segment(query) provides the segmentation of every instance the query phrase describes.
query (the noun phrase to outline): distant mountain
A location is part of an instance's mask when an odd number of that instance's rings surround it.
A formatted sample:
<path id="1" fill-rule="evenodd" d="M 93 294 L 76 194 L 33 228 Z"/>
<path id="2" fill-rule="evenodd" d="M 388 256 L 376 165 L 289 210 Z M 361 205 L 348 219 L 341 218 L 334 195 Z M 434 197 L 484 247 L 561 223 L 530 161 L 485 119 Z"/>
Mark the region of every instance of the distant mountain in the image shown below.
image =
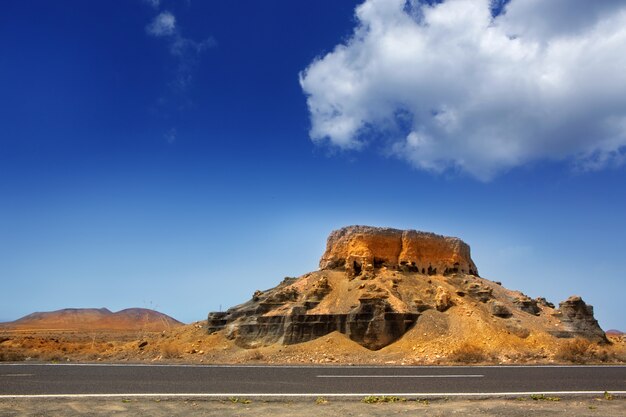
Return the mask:
<path id="1" fill-rule="evenodd" d="M 624 335 L 624 332 L 615 329 L 611 329 L 607 331 L 606 332 L 607 335 L 615 336 L 619 336 Z"/>
<path id="2" fill-rule="evenodd" d="M 116 312 L 112 312 L 105 308 L 96 309 L 88 308 L 70 308 L 49 312 L 35 312 L 12 322 L 0 323 L 0 327 L 7 329 L 23 330 L 128 330 L 163 331 L 184 324 L 169 316 L 151 309 L 137 308 L 130 308 Z"/>

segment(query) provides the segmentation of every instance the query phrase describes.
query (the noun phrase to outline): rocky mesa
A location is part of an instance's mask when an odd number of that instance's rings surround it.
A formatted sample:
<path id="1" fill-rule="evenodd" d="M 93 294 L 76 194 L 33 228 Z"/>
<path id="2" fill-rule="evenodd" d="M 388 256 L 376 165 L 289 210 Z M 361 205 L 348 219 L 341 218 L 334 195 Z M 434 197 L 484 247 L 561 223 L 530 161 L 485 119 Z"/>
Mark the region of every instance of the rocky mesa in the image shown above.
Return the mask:
<path id="1" fill-rule="evenodd" d="M 408 272 L 413 272 L 430 275 L 458 273 L 478 275 L 477 269 L 471 258 L 469 245 L 457 238 L 440 236 L 436 234 L 411 230 L 402 230 L 387 228 L 379 228 L 364 226 L 352 226 L 333 231 L 329 236 L 326 250 L 320 261 L 320 269 L 324 270 L 331 269 L 344 268 L 351 277 L 358 276 L 362 274 L 373 274 L 376 269 L 383 267 L 399 269 Z"/>
<path id="2" fill-rule="evenodd" d="M 311 341 L 333 332 L 338 332 L 370 350 L 403 350 L 420 348 L 424 353 L 436 346 L 452 346 L 470 342 L 483 348 L 501 351 L 525 348 L 545 351 L 558 339 L 581 338 L 598 343 L 609 343 L 593 315 L 593 308 L 576 295 L 559 304 L 558 308 L 543 298 L 533 299 L 520 292 L 506 289 L 500 283 L 481 278 L 471 257 L 469 245 L 457 238 L 412 230 L 402 230 L 364 226 L 350 226 L 332 232 L 328 238 L 326 249 L 320 260 L 320 269 L 297 278 L 286 278 L 275 288 L 255 292 L 249 301 L 222 312 L 209 313 L 207 324 L 209 334 L 220 333 L 241 347 L 252 348 L 274 345 L 291 345 Z"/>

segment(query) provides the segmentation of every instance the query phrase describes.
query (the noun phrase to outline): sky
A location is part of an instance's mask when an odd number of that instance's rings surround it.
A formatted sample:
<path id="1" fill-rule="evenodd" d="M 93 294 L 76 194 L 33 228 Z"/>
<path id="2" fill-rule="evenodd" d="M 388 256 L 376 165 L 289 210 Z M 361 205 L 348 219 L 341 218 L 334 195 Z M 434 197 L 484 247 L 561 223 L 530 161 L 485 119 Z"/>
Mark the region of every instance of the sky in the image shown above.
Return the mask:
<path id="1" fill-rule="evenodd" d="M 399 0 L 270 0 L 264 1 L 134 0 L 110 2 L 11 0 L 3 3 L 0 26 L 0 321 L 14 320 L 31 312 L 83 307 L 154 308 L 187 323 L 248 300 L 255 290 L 272 288 L 284 278 L 316 270 L 329 233 L 339 227 L 356 224 L 423 230 L 460 238 L 470 244 L 480 275 L 535 297 L 542 296 L 557 304 L 575 293 L 594 306 L 601 327 L 625 330 L 626 166 L 626 4 L 622 1 L 552 0 L 455 0 L 437 1 Z"/>

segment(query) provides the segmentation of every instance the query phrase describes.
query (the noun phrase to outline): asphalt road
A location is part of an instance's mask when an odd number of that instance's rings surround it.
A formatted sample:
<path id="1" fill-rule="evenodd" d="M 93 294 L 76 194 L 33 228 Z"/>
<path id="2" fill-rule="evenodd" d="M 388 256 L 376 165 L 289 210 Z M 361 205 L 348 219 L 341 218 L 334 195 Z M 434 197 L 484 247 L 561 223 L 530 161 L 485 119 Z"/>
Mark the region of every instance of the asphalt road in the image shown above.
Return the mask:
<path id="1" fill-rule="evenodd" d="M 15 395 L 159 395 L 250 395 L 365 395 L 369 394 L 420 395 L 499 394 L 558 393 L 562 395 L 569 393 L 596 393 L 605 391 L 626 394 L 626 366 L 593 366 L 445 367 L 373 367 L 351 366 L 340 367 L 274 366 L 132 365 L 83 364 L 0 364 L 0 398 Z"/>

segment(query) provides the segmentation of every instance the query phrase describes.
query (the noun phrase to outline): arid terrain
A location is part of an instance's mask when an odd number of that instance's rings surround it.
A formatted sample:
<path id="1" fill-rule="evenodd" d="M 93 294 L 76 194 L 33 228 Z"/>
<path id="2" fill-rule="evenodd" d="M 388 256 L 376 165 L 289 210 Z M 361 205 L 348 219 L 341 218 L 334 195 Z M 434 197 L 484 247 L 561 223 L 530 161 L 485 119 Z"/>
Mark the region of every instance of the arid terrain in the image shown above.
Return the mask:
<path id="1" fill-rule="evenodd" d="M 620 417 L 624 416 L 624 398 L 613 397 L 609 400 L 601 396 L 594 398 L 564 398 L 552 397 L 535 400 L 529 397 L 523 397 L 508 399 L 483 399 L 479 400 L 457 399 L 422 399 L 418 401 L 404 398 L 389 398 L 390 402 L 366 402 L 365 399 L 349 401 L 330 398 L 326 398 L 268 401 L 262 399 L 234 398 L 219 400 L 177 399 L 160 398 L 154 399 L 142 398 L 53 400 L 12 399 L 0 401 L 0 414 L 9 417 L 40 416 L 41 415 L 71 417 L 88 415 L 93 416 L 149 416 L 154 417 L 179 415 L 190 416 L 251 416 L 268 415 L 280 417 L 285 416 L 380 416 L 399 415 L 422 416 L 447 416 L 452 415 L 490 417 L 501 417 L 552 416 L 556 417 L 585 416 Z"/>
<path id="2" fill-rule="evenodd" d="M 13 322 L 0 325 L 0 361 L 126 361 L 212 363 L 240 363 L 391 364 L 398 365 L 479 363 L 494 364 L 595 363 L 622 363 L 626 361 L 626 340 L 620 332 L 604 333 L 593 317 L 593 308 L 576 295 L 556 306 L 543 298 L 532 299 L 520 292 L 507 289 L 497 282 L 482 278 L 470 257 L 469 246 L 459 240 L 421 232 L 359 227 L 345 228 L 331 234 L 319 270 L 296 278 L 285 278 L 275 289 L 253 291 L 250 300 L 225 312 L 211 313 L 208 320 L 185 325 L 154 310 L 130 309 L 115 313 L 105 309 L 70 309 L 47 313 L 35 313 Z"/>
<path id="3" fill-rule="evenodd" d="M 582 340 L 563 340 L 537 339 L 507 346 L 501 350 L 493 339 L 490 344 L 479 344 L 449 337 L 456 344 L 445 345 L 425 340 L 430 331 L 425 327 L 417 326 L 402 339 L 394 344 L 377 351 L 369 350 L 352 341 L 343 334 L 335 332 L 309 342 L 291 345 L 274 345 L 250 349 L 241 347 L 220 333 L 208 335 L 205 321 L 157 332 L 138 330 L 127 331 L 41 330 L 0 330 L 0 359 L 4 361 L 21 361 L 26 360 L 64 362 L 72 361 L 89 362 L 94 361 L 115 362 L 119 361 L 160 363 L 172 362 L 217 364 L 221 363 L 326 364 L 359 364 L 400 365 L 482 363 L 491 364 L 598 363 L 626 363 L 626 340 L 621 336 L 617 337 L 609 336 L 610 344 L 598 344 Z"/>

